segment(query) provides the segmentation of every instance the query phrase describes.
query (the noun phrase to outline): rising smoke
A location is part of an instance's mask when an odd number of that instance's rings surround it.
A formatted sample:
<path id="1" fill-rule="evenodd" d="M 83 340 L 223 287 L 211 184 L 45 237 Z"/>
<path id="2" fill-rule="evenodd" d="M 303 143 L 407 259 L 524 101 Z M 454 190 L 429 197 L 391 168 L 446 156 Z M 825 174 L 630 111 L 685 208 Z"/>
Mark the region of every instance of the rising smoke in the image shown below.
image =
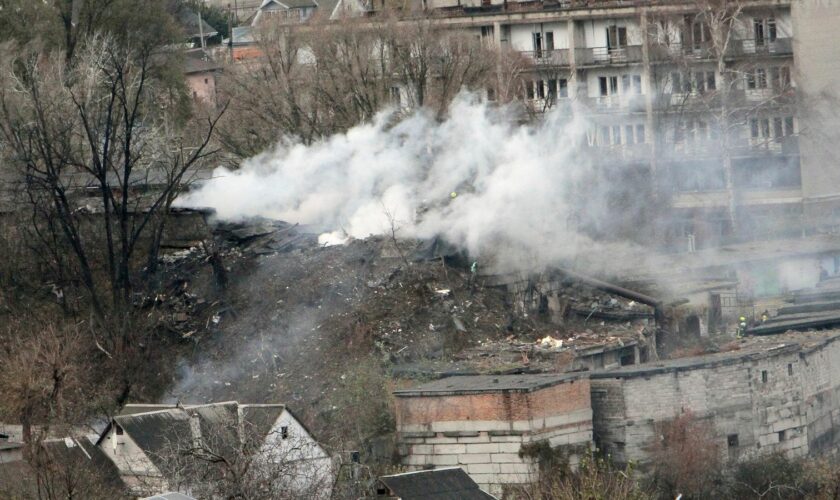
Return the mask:
<path id="1" fill-rule="evenodd" d="M 610 249 L 603 248 L 579 230 L 581 199 L 586 199 L 587 218 L 605 217 L 608 188 L 592 180 L 593 163 L 585 146 L 588 124 L 582 119 L 550 111 L 538 125 L 516 125 L 512 112 L 482 103 L 471 94 L 462 94 L 452 103 L 449 117 L 440 123 L 426 112 L 418 112 L 395 123 L 392 114 L 382 113 L 371 122 L 311 145 L 286 142 L 245 162 L 240 170 L 217 169 L 212 180 L 179 201 L 182 206 L 213 207 L 221 220 L 240 220 L 258 216 L 311 225 L 323 229 L 322 242 L 328 244 L 395 231 L 401 237 L 427 238 L 438 236 L 467 250 L 474 257 L 492 260 L 500 270 L 524 270 L 574 260 L 577 267 L 587 267 L 585 261 L 600 268 L 617 262 L 615 251 L 627 251 L 627 245 L 610 244 Z"/>

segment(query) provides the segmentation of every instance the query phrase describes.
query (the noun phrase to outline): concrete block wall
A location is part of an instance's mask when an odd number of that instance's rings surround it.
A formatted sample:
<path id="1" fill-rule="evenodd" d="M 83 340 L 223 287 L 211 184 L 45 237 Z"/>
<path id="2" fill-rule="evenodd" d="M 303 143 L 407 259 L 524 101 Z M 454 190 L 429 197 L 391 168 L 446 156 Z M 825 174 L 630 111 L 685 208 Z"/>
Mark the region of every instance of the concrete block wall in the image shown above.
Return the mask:
<path id="1" fill-rule="evenodd" d="M 592 411 L 589 398 L 590 390 L 588 379 L 580 379 L 530 392 L 496 392 L 439 396 L 397 397 L 398 445 L 403 464 L 414 470 L 432 467 L 460 466 L 486 491 L 492 494 L 501 494 L 503 485 L 532 483 L 538 479 L 538 464 L 530 457 L 520 455 L 521 445 L 545 439 L 554 447 L 573 445 L 588 447 L 592 441 Z"/>
<path id="2" fill-rule="evenodd" d="M 816 347 L 805 349 L 798 345 L 770 349 L 759 356 L 749 355 L 722 363 L 708 362 L 678 369 L 631 372 L 627 374 L 603 372 L 591 378 L 595 444 L 619 462 L 635 461 L 643 467 L 649 460 L 648 448 L 656 437 L 656 425 L 688 411 L 711 422 L 714 436 L 724 460 L 739 460 L 777 451 L 793 456 L 827 452 L 840 446 L 840 433 L 833 431 L 840 422 L 840 343 L 831 338 Z"/>

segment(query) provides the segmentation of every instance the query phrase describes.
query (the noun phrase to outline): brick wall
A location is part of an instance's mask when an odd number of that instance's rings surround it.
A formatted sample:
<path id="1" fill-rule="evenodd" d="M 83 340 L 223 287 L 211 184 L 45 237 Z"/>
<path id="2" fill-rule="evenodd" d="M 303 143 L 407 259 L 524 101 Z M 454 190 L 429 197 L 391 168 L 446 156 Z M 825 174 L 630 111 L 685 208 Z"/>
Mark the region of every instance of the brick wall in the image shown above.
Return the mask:
<path id="1" fill-rule="evenodd" d="M 569 445 L 589 445 L 592 440 L 592 416 L 589 380 L 583 379 L 566 382 L 532 392 L 507 392 L 436 396 L 397 397 L 398 440 L 403 463 L 413 469 L 432 467 L 461 466 L 484 490 L 499 495 L 503 484 L 526 484 L 537 479 L 538 467 L 530 458 L 518 456 L 522 444 L 545 439 L 554 447 Z"/>

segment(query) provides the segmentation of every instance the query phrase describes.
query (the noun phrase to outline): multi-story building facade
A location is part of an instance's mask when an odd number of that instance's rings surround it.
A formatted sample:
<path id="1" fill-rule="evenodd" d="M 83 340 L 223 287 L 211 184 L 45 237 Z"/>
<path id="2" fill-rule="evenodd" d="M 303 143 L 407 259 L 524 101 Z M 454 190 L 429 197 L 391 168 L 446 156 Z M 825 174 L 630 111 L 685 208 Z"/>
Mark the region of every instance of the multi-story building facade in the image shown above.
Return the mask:
<path id="1" fill-rule="evenodd" d="M 597 152 L 597 163 L 613 179 L 622 179 L 626 189 L 616 199 L 632 197 L 656 201 L 640 213 L 641 204 L 630 202 L 626 216 L 660 215 L 659 233 L 675 245 L 702 246 L 743 239 L 791 236 L 832 227 L 840 188 L 840 166 L 837 161 L 835 127 L 816 121 L 814 109 L 820 111 L 823 122 L 837 119 L 825 110 L 833 105 L 825 90 L 840 74 L 840 69 L 826 39 L 831 29 L 815 31 L 808 26 L 816 18 L 822 25 L 840 17 L 840 3 L 815 0 L 720 0 L 625 2 L 612 0 L 539 2 L 428 0 L 426 8 L 441 12 L 445 24 L 470 30 L 497 47 L 521 53 L 533 63 L 523 92 L 532 109 L 539 112 L 560 108 L 560 112 L 585 113 L 592 127 L 587 140 Z M 809 145 L 809 151 L 800 155 L 800 141 Z"/>

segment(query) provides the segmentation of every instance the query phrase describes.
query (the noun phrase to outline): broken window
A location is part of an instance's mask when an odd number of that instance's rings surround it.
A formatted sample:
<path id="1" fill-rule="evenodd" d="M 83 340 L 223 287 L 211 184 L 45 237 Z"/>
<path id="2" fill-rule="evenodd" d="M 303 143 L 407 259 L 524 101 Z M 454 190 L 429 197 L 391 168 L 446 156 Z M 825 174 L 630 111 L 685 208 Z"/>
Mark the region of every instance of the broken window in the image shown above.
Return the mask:
<path id="1" fill-rule="evenodd" d="M 623 26 L 612 25 L 612 26 L 607 27 L 607 46 L 610 50 L 623 48 L 627 47 L 627 29 Z"/>
<path id="2" fill-rule="evenodd" d="M 791 376 L 793 375 L 793 366 L 792 364 L 788 364 L 787 367 L 788 371 L 788 375 Z"/>
<path id="3" fill-rule="evenodd" d="M 545 93 L 544 82 L 541 80 L 534 82 L 535 86 L 536 93 L 536 97 L 539 99 L 544 99 L 545 97 Z"/>
<path id="4" fill-rule="evenodd" d="M 762 370 L 761 373 L 761 378 L 763 383 L 766 383 L 768 380 L 768 373 L 766 370 Z"/>
<path id="5" fill-rule="evenodd" d="M 526 93 L 526 97 L 529 101 L 534 99 L 534 82 L 532 81 L 526 81 L 525 84 Z"/>
<path id="6" fill-rule="evenodd" d="M 786 431 L 784 430 L 778 432 L 778 438 L 779 442 L 781 442 L 785 441 L 786 437 Z"/>
<path id="7" fill-rule="evenodd" d="M 548 85 L 548 96 L 549 100 L 553 102 L 556 98 L 557 86 L 557 80 L 551 79 L 547 81 Z"/>
<path id="8" fill-rule="evenodd" d="M 545 50 L 548 51 L 553 51 L 554 49 L 554 45 L 553 32 L 549 31 L 544 33 L 545 39 Z"/>
<path id="9" fill-rule="evenodd" d="M 730 448 L 739 446 L 739 439 L 738 434 L 731 434 L 727 436 L 727 443 Z"/>
<path id="10" fill-rule="evenodd" d="M 289 430 L 288 426 L 282 426 L 281 429 L 281 439 L 287 439 L 289 436 Z"/>
<path id="11" fill-rule="evenodd" d="M 115 426 L 115 429 L 116 435 L 123 435 L 124 433 L 124 432 L 123 428 L 119 426 Z"/>

